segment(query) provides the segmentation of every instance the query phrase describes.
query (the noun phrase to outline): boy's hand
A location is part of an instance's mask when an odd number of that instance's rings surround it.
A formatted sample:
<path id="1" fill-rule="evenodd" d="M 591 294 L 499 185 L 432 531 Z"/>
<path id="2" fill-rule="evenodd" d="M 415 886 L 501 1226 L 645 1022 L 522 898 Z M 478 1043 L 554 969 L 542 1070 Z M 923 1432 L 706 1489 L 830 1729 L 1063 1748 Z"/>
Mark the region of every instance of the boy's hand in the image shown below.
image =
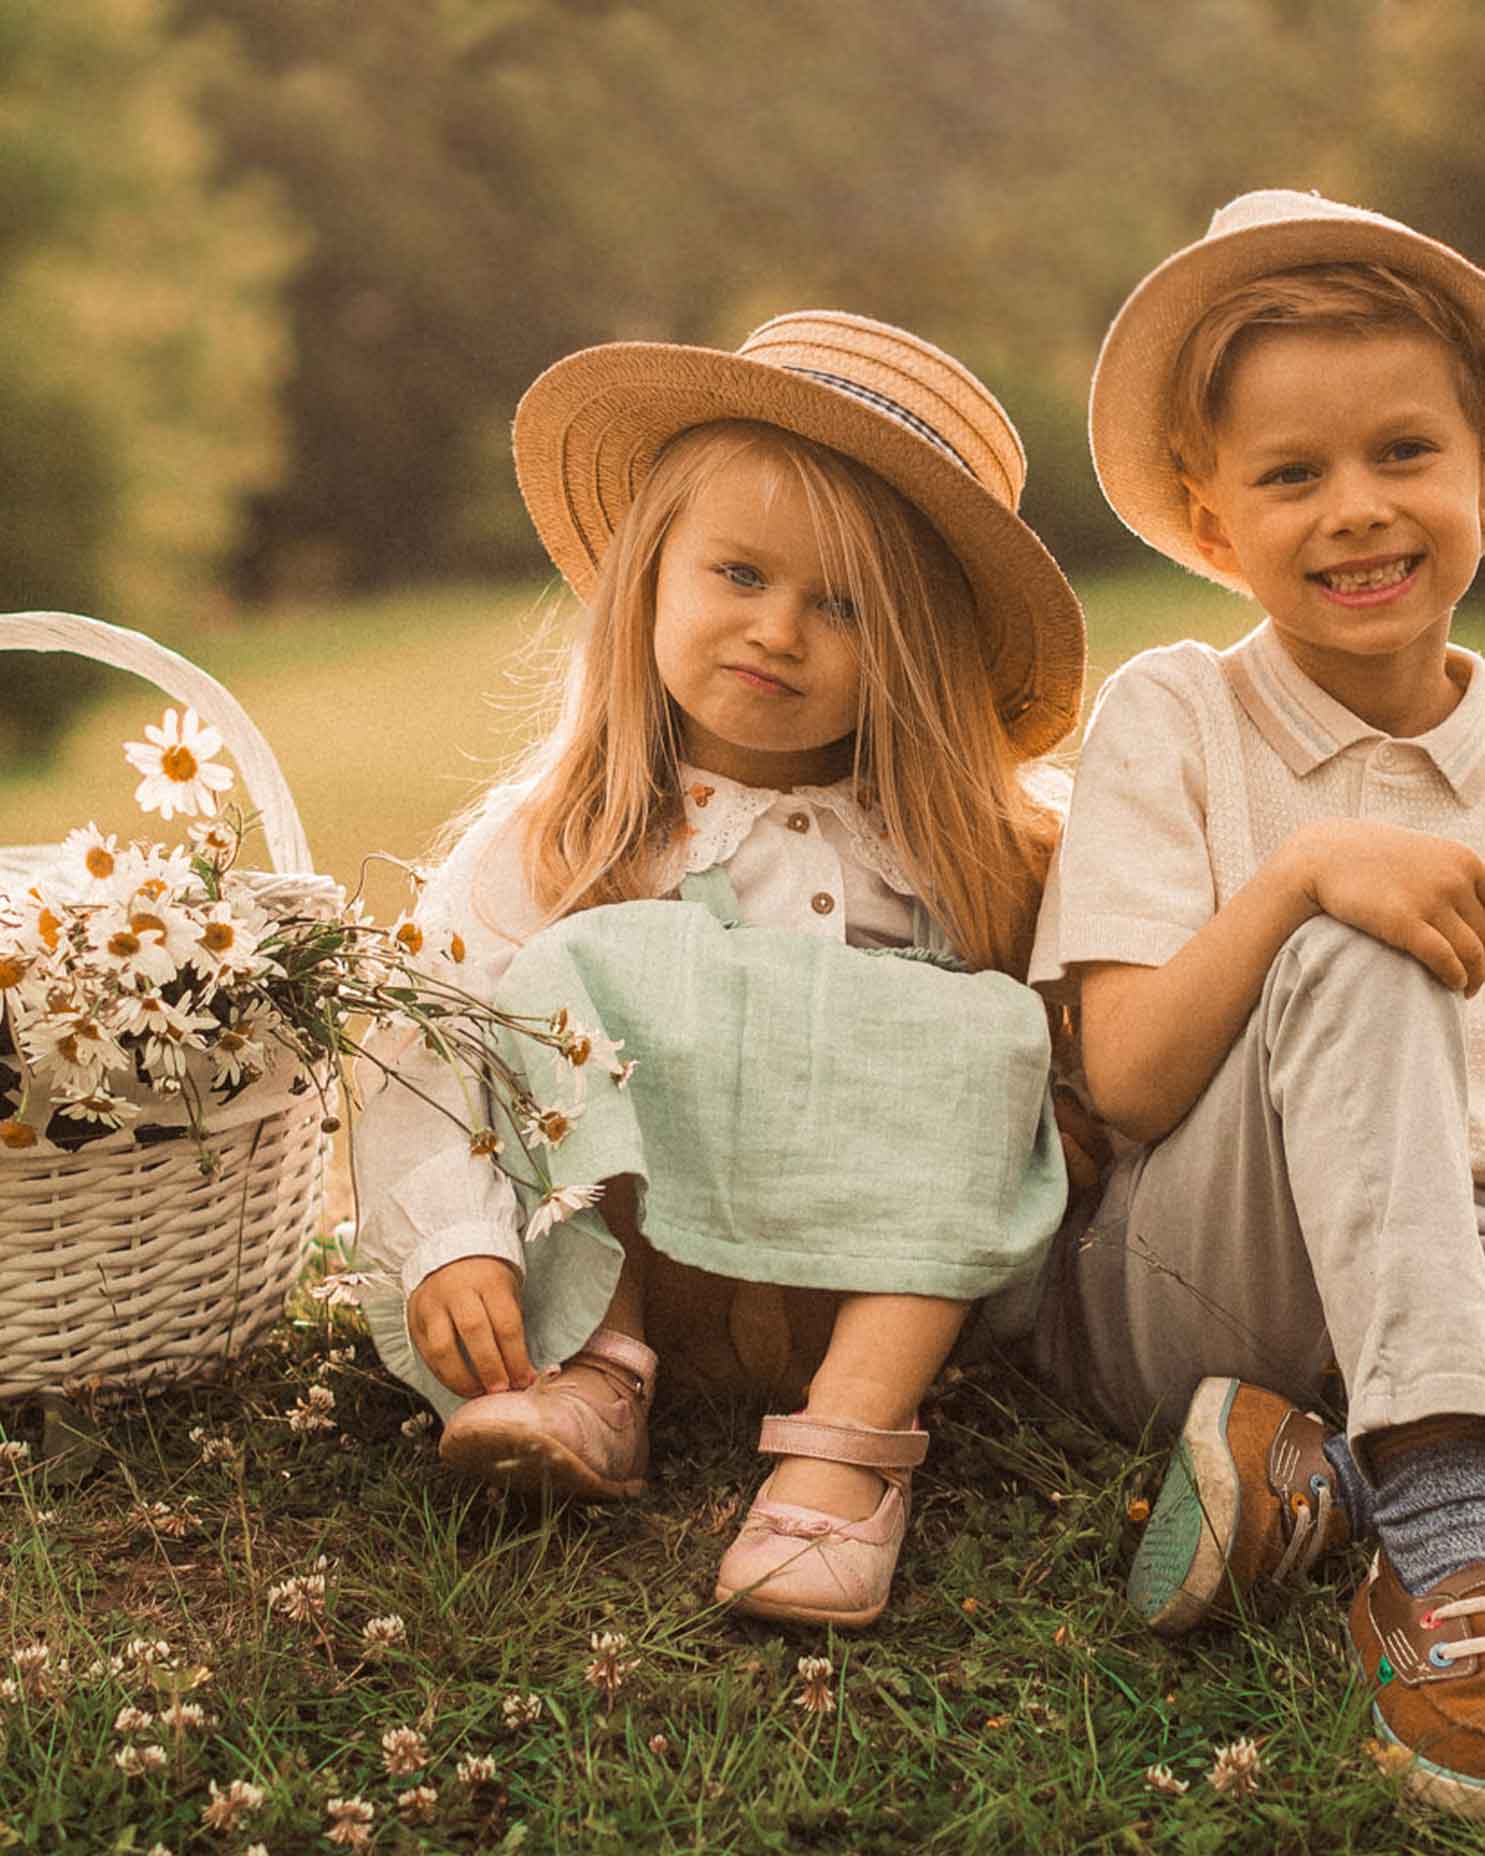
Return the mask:
<path id="1" fill-rule="evenodd" d="M 510 1264 L 491 1256 L 470 1256 L 456 1260 L 430 1273 L 408 1299 L 408 1331 L 424 1361 L 444 1386 L 464 1398 L 484 1393 L 526 1388 L 536 1379 L 527 1354 L 516 1272 Z"/>
<path id="2" fill-rule="evenodd" d="M 1303 827 L 1286 846 L 1304 858 L 1306 890 L 1320 910 L 1413 956 L 1447 987 L 1473 997 L 1485 981 L 1485 861 L 1460 842 L 1374 821 L 1332 818 Z"/>

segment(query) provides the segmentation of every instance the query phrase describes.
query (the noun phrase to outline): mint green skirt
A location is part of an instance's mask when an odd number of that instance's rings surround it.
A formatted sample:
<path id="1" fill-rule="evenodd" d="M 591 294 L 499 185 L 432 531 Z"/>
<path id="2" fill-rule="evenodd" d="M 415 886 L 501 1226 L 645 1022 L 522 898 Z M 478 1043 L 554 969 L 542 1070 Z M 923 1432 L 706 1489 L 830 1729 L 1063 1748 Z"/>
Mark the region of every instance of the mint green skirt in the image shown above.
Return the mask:
<path id="1" fill-rule="evenodd" d="M 496 1124 L 527 1219 L 548 1190 L 635 1176 L 641 1228 L 650 1244 L 679 1263 L 740 1281 L 839 1291 L 918 1294 L 967 1301 L 985 1298 L 991 1331 L 1009 1336 L 1028 1326 L 1044 1262 L 1066 1204 L 1066 1174 L 1051 1106 L 1049 1037 L 1043 1004 L 1028 987 L 998 972 L 970 973 L 930 947 L 867 951 L 785 929 L 741 925 L 726 874 L 718 866 L 683 885 L 681 900 L 640 901 L 583 911 L 547 928 L 519 951 L 496 992 L 503 1012 L 542 1018 L 565 1006 L 572 1024 L 619 1041 L 636 1068 L 622 1089 L 598 1063 L 584 1068 L 580 1112 L 559 1145 L 521 1147 L 521 1129 Z M 537 1366 L 571 1357 L 603 1319 L 619 1277 L 623 1251 L 595 1210 L 571 1216 L 525 1242 L 527 1345 Z M 573 1104 L 579 1075 L 560 1055 L 511 1034 L 500 1051 L 543 1107 Z"/>

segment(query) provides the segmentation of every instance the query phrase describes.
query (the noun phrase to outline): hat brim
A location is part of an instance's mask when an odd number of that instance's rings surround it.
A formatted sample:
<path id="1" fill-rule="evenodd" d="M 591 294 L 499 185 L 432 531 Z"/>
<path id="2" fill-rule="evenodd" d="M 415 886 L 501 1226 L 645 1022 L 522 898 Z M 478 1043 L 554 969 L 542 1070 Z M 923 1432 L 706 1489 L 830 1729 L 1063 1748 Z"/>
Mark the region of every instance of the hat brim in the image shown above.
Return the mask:
<path id="1" fill-rule="evenodd" d="M 571 355 L 542 374 L 522 398 L 515 418 L 514 445 L 518 481 L 532 519 L 551 558 L 580 598 L 590 598 L 612 536 L 665 444 L 692 427 L 727 420 L 765 421 L 845 454 L 877 472 L 932 523 L 965 571 L 981 621 L 996 640 L 995 673 L 1001 719 L 1012 742 L 1024 754 L 1046 753 L 1068 734 L 1079 718 L 1086 647 L 1082 610 L 1061 570 L 1034 532 L 965 469 L 929 442 L 839 390 L 775 365 L 708 348 L 665 343 L 611 343 Z"/>
<path id="2" fill-rule="evenodd" d="M 1185 339 L 1208 309 L 1232 291 L 1267 274 L 1323 264 L 1368 262 L 1384 264 L 1422 280 L 1444 293 L 1469 317 L 1485 325 L 1485 275 L 1448 246 L 1375 215 L 1331 214 L 1245 227 L 1189 246 L 1162 263 L 1132 293 L 1108 330 L 1095 367 L 1090 398 L 1090 443 L 1099 486 L 1121 520 L 1147 543 L 1201 575 L 1246 593 L 1245 582 L 1216 571 L 1195 546 L 1190 527 L 1187 495 L 1173 465 L 1168 436 L 1170 378 Z"/>

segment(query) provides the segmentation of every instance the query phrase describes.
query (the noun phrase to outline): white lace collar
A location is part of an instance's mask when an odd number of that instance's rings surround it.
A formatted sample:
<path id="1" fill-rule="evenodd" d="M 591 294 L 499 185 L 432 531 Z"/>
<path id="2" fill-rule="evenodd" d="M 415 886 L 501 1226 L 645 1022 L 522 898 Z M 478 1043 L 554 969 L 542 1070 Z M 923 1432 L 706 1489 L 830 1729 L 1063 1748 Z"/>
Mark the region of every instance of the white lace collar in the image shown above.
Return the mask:
<path id="1" fill-rule="evenodd" d="M 874 801 L 862 802 L 848 778 L 826 786 L 797 786 L 788 795 L 776 789 L 749 786 L 681 763 L 680 772 L 685 816 L 665 867 L 663 891 L 674 887 L 685 876 L 731 859 L 760 817 L 786 797 L 828 810 L 846 829 L 856 858 L 900 895 L 913 896 L 917 892 L 890 849 L 884 818 Z"/>

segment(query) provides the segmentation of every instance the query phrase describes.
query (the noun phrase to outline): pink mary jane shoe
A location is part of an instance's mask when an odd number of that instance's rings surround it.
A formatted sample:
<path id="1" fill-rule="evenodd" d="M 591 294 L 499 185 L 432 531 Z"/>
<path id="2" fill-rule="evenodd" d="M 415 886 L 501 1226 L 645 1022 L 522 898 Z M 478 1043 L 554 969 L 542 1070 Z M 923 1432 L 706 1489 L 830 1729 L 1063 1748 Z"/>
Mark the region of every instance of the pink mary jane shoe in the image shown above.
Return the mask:
<path id="1" fill-rule="evenodd" d="M 439 1447 L 441 1457 L 453 1466 L 502 1487 L 576 1495 L 591 1500 L 625 1499 L 643 1492 L 648 1461 L 648 1416 L 653 1396 L 657 1359 L 650 1347 L 616 1331 L 600 1327 L 568 1364 L 598 1369 L 615 1389 L 608 1402 L 566 1380 L 566 1370 L 545 1373 L 531 1389 L 484 1395 L 467 1401 L 446 1421 Z"/>
<path id="2" fill-rule="evenodd" d="M 818 1511 L 769 1500 L 770 1477 L 753 1502 L 740 1533 L 721 1561 L 715 1595 L 718 1601 L 763 1618 L 859 1628 L 873 1623 L 884 1611 L 909 1516 L 911 1472 L 925 1457 L 928 1440 L 922 1430 L 890 1431 L 815 1421 L 802 1416 L 764 1418 L 758 1446 L 762 1452 L 848 1463 L 879 1471 L 887 1485 L 878 1508 L 863 1521 L 844 1520 Z"/>

